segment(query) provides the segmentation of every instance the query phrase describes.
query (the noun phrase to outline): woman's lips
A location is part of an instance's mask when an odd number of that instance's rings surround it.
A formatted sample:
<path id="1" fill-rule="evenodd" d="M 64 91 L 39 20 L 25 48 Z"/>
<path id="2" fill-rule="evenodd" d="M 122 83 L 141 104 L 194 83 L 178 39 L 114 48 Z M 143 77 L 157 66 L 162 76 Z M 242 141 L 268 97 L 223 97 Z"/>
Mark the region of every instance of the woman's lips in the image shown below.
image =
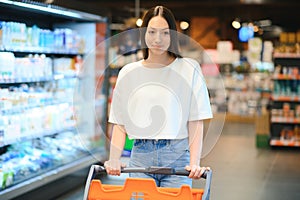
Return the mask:
<path id="1" fill-rule="evenodd" d="M 162 49 L 162 46 L 152 46 L 153 49 Z"/>

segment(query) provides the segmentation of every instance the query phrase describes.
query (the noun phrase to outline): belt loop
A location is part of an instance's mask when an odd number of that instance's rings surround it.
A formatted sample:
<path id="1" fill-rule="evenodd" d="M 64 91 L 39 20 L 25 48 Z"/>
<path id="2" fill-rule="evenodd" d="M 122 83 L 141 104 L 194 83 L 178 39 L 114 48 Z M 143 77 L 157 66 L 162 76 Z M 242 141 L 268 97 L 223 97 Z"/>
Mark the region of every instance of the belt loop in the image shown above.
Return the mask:
<path id="1" fill-rule="evenodd" d="M 145 139 L 137 139 L 138 141 L 144 144 L 145 144 Z"/>
<path id="2" fill-rule="evenodd" d="M 171 145 L 171 139 L 169 139 L 168 138 L 167 143 L 168 146 Z"/>

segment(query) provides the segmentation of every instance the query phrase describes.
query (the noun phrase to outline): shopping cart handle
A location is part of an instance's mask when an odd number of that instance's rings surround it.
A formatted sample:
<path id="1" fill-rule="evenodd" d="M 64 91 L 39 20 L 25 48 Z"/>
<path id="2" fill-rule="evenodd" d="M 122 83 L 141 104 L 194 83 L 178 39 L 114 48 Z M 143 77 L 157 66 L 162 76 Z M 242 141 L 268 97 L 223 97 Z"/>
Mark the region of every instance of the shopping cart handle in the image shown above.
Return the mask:
<path id="1" fill-rule="evenodd" d="M 121 169 L 121 172 L 124 173 L 134 173 L 138 172 L 145 173 L 157 174 L 172 175 L 189 176 L 190 172 L 184 169 L 179 169 L 168 167 L 159 167 L 151 166 L 153 167 L 143 168 L 125 168 Z M 206 171 L 202 174 L 201 178 L 202 178 L 206 179 L 207 173 L 207 171 Z"/>
<path id="2" fill-rule="evenodd" d="M 105 167 L 100 165 L 92 165 L 94 172 L 94 173 L 99 174 L 107 172 L 106 171 Z"/>
<path id="3" fill-rule="evenodd" d="M 141 167 L 129 167 L 121 168 L 121 173 L 148 173 L 155 174 L 172 175 L 189 176 L 190 172 L 184 169 L 179 169 L 168 167 L 158 167 L 152 166 L 150 167 L 145 168 Z M 105 173 L 106 171 L 105 166 L 95 165 L 95 173 Z M 201 178 L 202 178 L 206 179 L 208 170 L 207 172 L 207 170 L 202 174 Z"/>

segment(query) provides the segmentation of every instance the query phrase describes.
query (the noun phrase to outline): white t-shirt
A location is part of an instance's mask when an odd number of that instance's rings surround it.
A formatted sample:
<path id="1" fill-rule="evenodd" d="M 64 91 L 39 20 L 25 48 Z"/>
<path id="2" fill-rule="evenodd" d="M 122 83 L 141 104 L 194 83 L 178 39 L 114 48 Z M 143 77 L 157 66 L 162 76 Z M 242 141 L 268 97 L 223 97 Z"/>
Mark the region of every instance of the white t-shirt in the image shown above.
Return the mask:
<path id="1" fill-rule="evenodd" d="M 130 139 L 180 139 L 188 137 L 188 129 L 187 122 L 190 121 L 207 119 L 212 118 L 212 113 L 206 84 L 198 62 L 190 58 L 176 58 L 172 63 L 167 66 L 159 68 L 153 68 L 145 67 L 142 63 L 143 60 L 131 63 L 126 65 L 120 70 L 115 88 L 113 92 L 113 96 L 109 118 L 109 122 L 116 124 L 123 125 Z"/>

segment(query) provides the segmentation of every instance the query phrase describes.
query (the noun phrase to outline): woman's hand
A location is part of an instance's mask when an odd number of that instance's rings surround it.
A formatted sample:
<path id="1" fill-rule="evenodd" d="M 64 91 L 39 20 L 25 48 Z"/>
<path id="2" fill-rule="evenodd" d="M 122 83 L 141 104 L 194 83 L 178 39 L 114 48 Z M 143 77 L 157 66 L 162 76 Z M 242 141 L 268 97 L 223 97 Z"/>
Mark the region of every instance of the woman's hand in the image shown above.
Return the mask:
<path id="1" fill-rule="evenodd" d="M 196 179 L 200 179 L 202 175 L 203 175 L 206 170 L 210 170 L 210 167 L 201 167 L 197 165 L 190 165 L 192 166 L 187 166 L 184 168 L 188 171 L 190 171 L 189 178 Z"/>
<path id="2" fill-rule="evenodd" d="M 112 159 L 104 162 L 104 166 L 106 169 L 107 174 L 111 175 L 115 175 L 120 176 L 121 172 L 121 167 L 126 167 L 126 165 L 119 160 L 117 159 Z"/>

